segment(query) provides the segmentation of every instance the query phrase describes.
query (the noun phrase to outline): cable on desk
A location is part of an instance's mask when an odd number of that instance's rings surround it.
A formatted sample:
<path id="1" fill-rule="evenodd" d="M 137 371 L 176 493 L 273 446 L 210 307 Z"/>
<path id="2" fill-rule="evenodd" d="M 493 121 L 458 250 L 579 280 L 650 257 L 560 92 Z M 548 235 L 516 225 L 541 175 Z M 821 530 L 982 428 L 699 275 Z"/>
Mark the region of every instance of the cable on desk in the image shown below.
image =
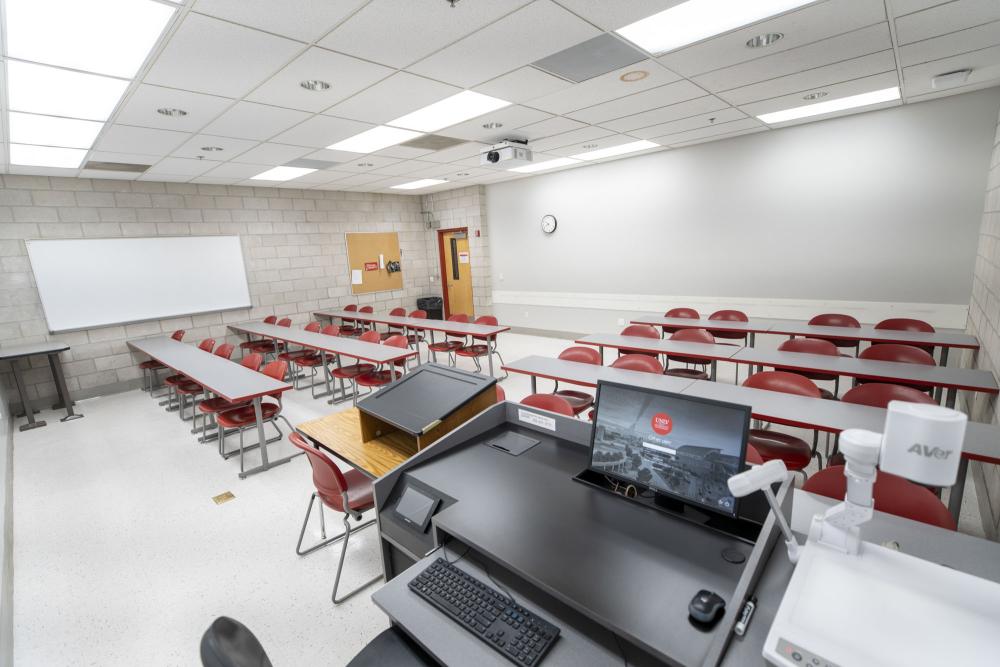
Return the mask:
<path id="1" fill-rule="evenodd" d="M 467 546 L 465 550 L 454 560 L 449 560 L 447 550 L 448 552 L 448 545 L 442 545 L 442 549 L 445 560 L 450 564 L 455 564 L 463 559 L 468 553 L 471 549 L 471 546 Z"/>

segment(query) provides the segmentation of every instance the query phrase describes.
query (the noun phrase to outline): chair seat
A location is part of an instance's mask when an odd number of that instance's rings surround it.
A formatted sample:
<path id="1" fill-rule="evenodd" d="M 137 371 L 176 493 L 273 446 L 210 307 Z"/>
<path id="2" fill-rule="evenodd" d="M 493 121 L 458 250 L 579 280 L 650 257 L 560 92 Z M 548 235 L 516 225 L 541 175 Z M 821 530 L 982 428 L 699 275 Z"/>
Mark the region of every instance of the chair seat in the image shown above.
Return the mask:
<path id="1" fill-rule="evenodd" d="M 785 462 L 786 467 L 790 470 L 801 470 L 807 467 L 811 459 L 811 447 L 802 439 L 788 434 L 769 430 L 757 429 L 751 429 L 748 442 L 755 448 L 764 461 L 779 459 Z"/>
<path id="2" fill-rule="evenodd" d="M 296 350 L 292 351 L 284 352 L 278 355 L 278 359 L 291 363 L 296 361 L 298 358 L 306 356 L 314 353 L 310 350 Z"/>
<path id="3" fill-rule="evenodd" d="M 254 341 L 253 344 L 246 348 L 253 352 L 264 354 L 273 353 L 276 349 L 275 343 L 272 341 Z"/>
<path id="4" fill-rule="evenodd" d="M 192 381 L 189 381 L 175 386 L 175 389 L 178 393 L 191 395 L 192 394 L 199 394 L 204 391 L 204 387 L 196 382 Z"/>
<path id="5" fill-rule="evenodd" d="M 346 667 L 436 667 L 437 663 L 431 658 L 414 642 L 395 626 L 383 631 L 372 640 L 348 663 Z"/>
<path id="6" fill-rule="evenodd" d="M 827 400 L 839 400 L 837 396 L 833 394 L 833 392 L 829 390 L 820 388 L 821 398 Z"/>
<path id="7" fill-rule="evenodd" d="M 401 377 L 401 373 L 386 369 L 386 370 L 373 371 L 357 376 L 355 380 L 358 385 L 369 387 L 380 386 L 388 384 L 394 380 Z"/>
<path id="8" fill-rule="evenodd" d="M 486 356 L 489 352 L 489 347 L 485 344 L 474 344 L 472 345 L 468 345 L 460 348 L 455 351 L 456 355 L 464 357 L 477 357 Z"/>
<path id="9" fill-rule="evenodd" d="M 667 355 L 667 361 L 701 366 L 708 366 L 712 361 L 701 358 L 690 357 L 674 355 Z"/>
<path id="10" fill-rule="evenodd" d="M 577 415 L 591 407 L 594 403 L 594 397 L 586 392 L 567 389 L 553 392 L 553 394 L 562 398 L 568 402 L 575 415 Z"/>
<path id="11" fill-rule="evenodd" d="M 198 404 L 198 408 L 201 412 L 206 414 L 222 412 L 250 405 L 246 402 L 231 402 L 220 397 L 215 397 L 203 401 Z"/>
<path id="12" fill-rule="evenodd" d="M 372 364 L 364 363 L 360 363 L 351 365 L 336 367 L 331 369 L 331 373 L 333 377 L 341 379 L 353 379 L 361 375 L 374 371 L 376 367 Z"/>
<path id="13" fill-rule="evenodd" d="M 798 374 L 815 381 L 835 381 L 838 377 L 837 375 L 817 372 L 799 371 L 794 371 Z"/>
<path id="14" fill-rule="evenodd" d="M 174 386 L 178 385 L 183 384 L 191 380 L 185 375 L 181 374 L 177 374 L 167 377 L 164 381 L 165 384 Z"/>
<path id="15" fill-rule="evenodd" d="M 678 368 L 674 369 L 669 369 L 664 372 L 664 375 L 699 380 L 709 380 L 711 376 L 706 372 L 701 370 L 690 368 Z"/>
<path id="16" fill-rule="evenodd" d="M 434 343 L 428 346 L 428 349 L 435 352 L 450 352 L 458 350 L 464 347 L 464 343 L 459 341 L 445 341 Z"/>
<path id="17" fill-rule="evenodd" d="M 217 420 L 220 425 L 226 428 L 237 428 L 249 425 L 255 423 L 256 419 L 254 407 L 251 404 L 218 414 Z M 262 418 L 266 420 L 273 417 L 280 412 L 280 405 L 273 403 L 261 403 Z"/>
<path id="18" fill-rule="evenodd" d="M 314 367 L 322 365 L 322 359 L 319 354 L 311 353 L 313 354 L 304 355 L 299 357 L 294 360 L 294 363 L 299 366 Z"/>
<path id="19" fill-rule="evenodd" d="M 374 507 L 372 480 L 357 470 L 352 468 L 343 472 L 347 487 L 347 496 L 349 508 L 359 512 L 363 512 Z M 343 512 L 341 495 L 330 495 L 317 491 L 317 494 L 326 506 L 338 511 Z"/>
<path id="20" fill-rule="evenodd" d="M 145 370 L 157 369 L 166 368 L 163 364 L 157 361 L 153 360 L 149 360 L 139 364 L 139 368 Z"/>

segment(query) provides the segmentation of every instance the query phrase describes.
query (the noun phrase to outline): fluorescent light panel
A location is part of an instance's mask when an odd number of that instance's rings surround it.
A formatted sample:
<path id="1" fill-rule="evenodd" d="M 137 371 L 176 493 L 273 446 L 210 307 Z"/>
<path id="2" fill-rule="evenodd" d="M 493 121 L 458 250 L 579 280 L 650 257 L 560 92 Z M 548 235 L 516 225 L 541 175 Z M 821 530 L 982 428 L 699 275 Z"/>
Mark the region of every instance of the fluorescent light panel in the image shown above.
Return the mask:
<path id="1" fill-rule="evenodd" d="M 801 106 L 775 112 L 758 115 L 758 119 L 767 124 L 773 124 L 860 107 L 868 106 L 900 99 L 899 87 L 893 87 L 867 93 L 830 100 L 814 104 Z"/>
<path id="2" fill-rule="evenodd" d="M 558 158 L 542 162 L 509 169 L 508 171 L 523 173 L 531 173 L 579 163 L 579 160 L 571 158 L 566 157 L 562 158 Z"/>
<path id="3" fill-rule="evenodd" d="M 448 182 L 448 181 L 440 179 L 433 179 L 429 178 L 427 179 L 422 179 L 398 185 L 392 186 L 392 189 L 411 190 L 424 188 Z"/>
<path id="4" fill-rule="evenodd" d="M 28 145 L 11 143 L 9 147 L 11 165 L 68 168 L 74 169 L 80 167 L 88 151 L 83 149 Z"/>
<path id="5" fill-rule="evenodd" d="M 136 74 L 175 12 L 175 8 L 149 0 L 6 0 L 7 53 L 10 57 L 114 76 L 130 78 Z"/>
<path id="6" fill-rule="evenodd" d="M 617 33 L 650 53 L 659 54 L 750 24 L 810 3 L 815 0 L 690 0 L 618 29 Z"/>
<path id="7" fill-rule="evenodd" d="M 442 128 L 451 126 L 504 107 L 509 106 L 511 102 L 467 90 L 391 121 L 389 125 L 415 130 L 426 133 L 436 131 Z"/>
<path id="8" fill-rule="evenodd" d="M 47 115 L 103 121 L 109 117 L 128 86 L 128 81 L 98 75 L 81 73 L 40 65 L 12 60 L 7 61 L 9 106 L 11 110 Z"/>
<path id="9" fill-rule="evenodd" d="M 573 159 L 584 160 L 593 160 L 616 156 L 644 150 L 661 146 L 651 141 L 643 140 L 628 143 L 578 154 L 571 156 Z"/>
<path id="10" fill-rule="evenodd" d="M 10 141 L 14 143 L 42 145 L 73 148 L 90 148 L 103 126 L 101 122 L 62 118 L 17 112 L 9 112 Z"/>
<path id="11" fill-rule="evenodd" d="M 421 136 L 421 132 L 384 126 L 378 126 L 327 147 L 328 149 L 359 153 L 371 153 L 412 139 Z"/>
<path id="12" fill-rule="evenodd" d="M 251 177 L 251 180 L 286 181 L 317 171 L 316 169 L 282 166 L 278 166 Z"/>

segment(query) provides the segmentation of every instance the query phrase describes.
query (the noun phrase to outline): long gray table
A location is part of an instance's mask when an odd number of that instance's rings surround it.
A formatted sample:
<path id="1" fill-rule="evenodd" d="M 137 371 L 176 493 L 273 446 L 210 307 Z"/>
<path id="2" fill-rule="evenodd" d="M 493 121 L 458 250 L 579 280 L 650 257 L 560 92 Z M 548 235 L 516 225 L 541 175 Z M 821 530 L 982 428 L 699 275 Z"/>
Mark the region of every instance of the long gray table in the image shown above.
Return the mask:
<path id="1" fill-rule="evenodd" d="M 54 410 L 64 406 L 67 415 L 59 421 L 63 422 L 84 417 L 74 412 L 72 399 L 66 384 L 59 354 L 71 348 L 64 343 L 54 342 L 44 342 L 17 346 L 0 348 L 0 361 L 9 361 L 24 412 L 27 418 L 27 423 L 19 427 L 20 432 L 45 426 L 47 422 L 34 419 L 34 411 L 16 360 L 35 356 L 46 355 L 56 385 L 60 403 L 54 406 Z"/>
<path id="2" fill-rule="evenodd" d="M 540 356 L 530 356 L 511 363 L 506 363 L 502 368 L 508 372 L 526 374 L 530 376 L 532 393 L 537 393 L 537 378 L 544 378 L 562 382 L 590 387 L 596 387 L 599 381 L 613 382 L 662 391 L 680 392 L 692 383 L 692 379 L 615 368 Z"/>
<path id="3" fill-rule="evenodd" d="M 275 379 L 237 363 L 168 337 L 156 337 L 128 342 L 129 347 L 190 378 L 212 393 L 231 402 L 252 402 L 255 413 L 262 462 L 260 466 L 240 473 L 241 478 L 266 470 L 286 462 L 302 452 L 272 462 L 268 457 L 262 417 L 261 399 L 265 396 L 282 393 L 292 388 L 290 384 Z"/>
<path id="4" fill-rule="evenodd" d="M 645 324 L 657 327 L 667 327 L 679 329 L 699 328 L 709 330 L 724 331 L 748 334 L 748 345 L 753 346 L 755 342 L 755 334 L 768 332 L 775 321 L 769 319 L 755 318 L 745 322 L 721 320 L 679 318 L 648 315 L 634 317 L 629 322 L 633 324 Z"/>
<path id="5" fill-rule="evenodd" d="M 947 365 L 947 353 L 950 348 L 978 349 L 980 345 L 978 339 L 970 334 L 954 332 L 920 332 L 878 329 L 871 325 L 864 325 L 859 328 L 811 325 L 805 322 L 783 321 L 775 320 L 768 332 L 772 334 L 821 338 L 831 338 L 879 343 L 893 343 L 937 347 L 942 347 L 941 365 Z"/>
<path id="6" fill-rule="evenodd" d="M 709 363 L 711 368 L 710 377 L 715 380 L 717 372 L 717 360 L 730 360 L 741 348 L 735 345 L 700 343 L 641 337 L 599 333 L 589 335 L 574 341 L 577 344 L 589 345 L 598 347 L 603 362 L 605 347 L 633 352 L 644 352 L 701 359 Z"/>
<path id="7" fill-rule="evenodd" d="M 847 356 L 822 355 L 751 348 L 744 348 L 731 357 L 732 362 L 795 371 L 812 371 L 882 382 L 910 384 L 929 387 L 941 387 L 947 389 L 946 406 L 954 407 L 958 389 L 991 394 L 997 394 L 1000 390 L 992 372 L 982 370 L 863 359 Z"/>
<path id="8" fill-rule="evenodd" d="M 325 310 L 312 313 L 317 317 L 329 319 L 353 320 L 366 323 L 391 325 L 403 328 L 404 334 L 410 331 L 428 331 L 430 335 L 430 344 L 434 344 L 434 331 L 457 336 L 475 336 L 485 339 L 488 347 L 488 363 L 490 372 L 493 376 L 494 366 L 493 357 L 498 334 L 509 331 L 510 327 L 501 325 L 487 325 L 443 320 L 386 315 L 343 310 Z"/>

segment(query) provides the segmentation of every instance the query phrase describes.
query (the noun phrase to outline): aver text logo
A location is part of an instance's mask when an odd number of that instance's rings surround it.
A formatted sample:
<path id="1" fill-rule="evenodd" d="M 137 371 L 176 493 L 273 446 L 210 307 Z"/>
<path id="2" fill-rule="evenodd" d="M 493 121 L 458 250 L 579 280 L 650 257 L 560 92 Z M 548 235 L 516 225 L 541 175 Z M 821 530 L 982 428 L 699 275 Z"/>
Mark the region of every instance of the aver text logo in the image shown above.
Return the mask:
<path id="1" fill-rule="evenodd" d="M 907 451 L 927 458 L 946 459 L 952 454 L 951 450 L 942 449 L 936 446 L 931 447 L 917 443 L 910 447 Z"/>

